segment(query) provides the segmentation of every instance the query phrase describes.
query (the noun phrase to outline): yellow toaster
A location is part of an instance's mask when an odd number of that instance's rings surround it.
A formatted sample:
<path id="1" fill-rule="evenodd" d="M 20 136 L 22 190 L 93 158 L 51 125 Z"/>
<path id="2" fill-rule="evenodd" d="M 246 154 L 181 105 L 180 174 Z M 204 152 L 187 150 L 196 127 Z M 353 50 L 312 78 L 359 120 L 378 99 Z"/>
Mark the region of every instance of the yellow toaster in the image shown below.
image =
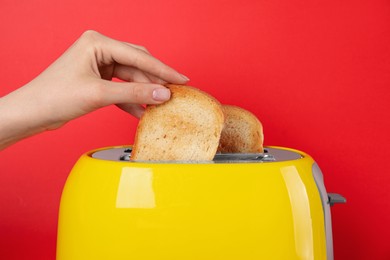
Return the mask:
<path id="1" fill-rule="evenodd" d="M 281 147 L 266 147 L 263 154 L 217 154 L 213 161 L 199 162 L 136 162 L 129 160 L 132 148 L 123 146 L 98 149 L 82 155 L 69 175 L 62 194 L 59 215 L 57 249 L 57 260 L 115 260 L 119 259 L 152 260 L 165 259 L 170 260 L 215 259 L 333 259 L 332 233 L 330 209 L 331 204 L 346 201 L 342 196 L 326 192 L 320 168 L 310 156 L 300 151 Z"/>

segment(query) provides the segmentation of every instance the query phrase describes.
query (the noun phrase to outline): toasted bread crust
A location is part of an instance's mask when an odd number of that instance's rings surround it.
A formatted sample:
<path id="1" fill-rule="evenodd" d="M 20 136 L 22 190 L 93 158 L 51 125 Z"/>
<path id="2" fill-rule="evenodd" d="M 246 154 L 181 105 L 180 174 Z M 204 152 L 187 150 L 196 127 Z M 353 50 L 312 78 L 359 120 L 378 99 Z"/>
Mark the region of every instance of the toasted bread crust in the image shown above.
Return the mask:
<path id="1" fill-rule="evenodd" d="M 146 110 L 140 120 L 137 130 L 131 156 L 132 160 L 149 161 L 195 161 L 212 160 L 217 150 L 224 122 L 224 115 L 220 103 L 212 96 L 198 89 L 188 86 L 183 86 L 170 84 L 166 86 L 171 90 L 171 99 L 163 104 L 147 106 Z"/>
<path id="2" fill-rule="evenodd" d="M 262 125 L 258 118 L 250 112 L 242 108 L 236 106 L 226 105 L 222 106 L 225 117 L 225 125 L 221 135 L 219 147 L 218 148 L 218 152 L 225 153 L 254 153 L 263 152 L 263 144 L 264 138 Z"/>

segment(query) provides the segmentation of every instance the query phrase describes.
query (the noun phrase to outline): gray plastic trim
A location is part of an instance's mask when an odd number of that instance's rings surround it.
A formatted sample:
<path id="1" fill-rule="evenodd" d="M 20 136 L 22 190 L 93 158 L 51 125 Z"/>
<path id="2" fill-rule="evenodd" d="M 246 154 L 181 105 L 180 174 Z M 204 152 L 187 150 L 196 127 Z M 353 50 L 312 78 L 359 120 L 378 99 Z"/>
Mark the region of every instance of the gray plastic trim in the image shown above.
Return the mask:
<path id="1" fill-rule="evenodd" d="M 329 260 L 333 260 L 334 259 L 333 248 L 333 240 L 332 229 L 331 214 L 328 195 L 325 188 L 324 182 L 323 175 L 317 163 L 314 163 L 312 167 L 312 171 L 314 179 L 320 194 L 323 209 L 324 215 L 325 230 L 326 236 L 327 259 Z"/>

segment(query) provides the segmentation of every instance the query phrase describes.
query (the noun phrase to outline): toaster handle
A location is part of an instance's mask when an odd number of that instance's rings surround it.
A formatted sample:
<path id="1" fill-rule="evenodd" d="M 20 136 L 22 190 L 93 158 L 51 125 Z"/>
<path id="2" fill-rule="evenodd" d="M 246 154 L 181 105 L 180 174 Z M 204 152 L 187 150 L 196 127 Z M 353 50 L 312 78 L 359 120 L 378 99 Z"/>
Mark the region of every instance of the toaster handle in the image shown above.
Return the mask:
<path id="1" fill-rule="evenodd" d="M 343 204 L 346 203 L 346 198 L 339 194 L 335 193 L 327 193 L 328 197 L 328 204 L 329 202 L 330 206 L 333 206 L 335 204 L 341 204 L 339 203 Z"/>

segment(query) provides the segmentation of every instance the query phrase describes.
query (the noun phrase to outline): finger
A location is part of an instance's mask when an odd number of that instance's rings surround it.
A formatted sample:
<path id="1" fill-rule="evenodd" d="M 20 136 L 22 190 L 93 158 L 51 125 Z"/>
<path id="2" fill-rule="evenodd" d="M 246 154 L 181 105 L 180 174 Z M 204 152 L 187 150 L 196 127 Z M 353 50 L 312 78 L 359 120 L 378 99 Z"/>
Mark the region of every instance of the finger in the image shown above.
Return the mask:
<path id="1" fill-rule="evenodd" d="M 135 67 L 145 72 L 155 76 L 167 82 L 175 83 L 180 84 L 185 84 L 189 79 L 175 70 L 154 57 L 150 55 L 144 51 L 122 42 L 114 40 L 105 36 L 101 35 L 103 38 L 105 43 L 102 48 L 103 60 L 112 59 L 116 62 L 120 64 Z"/>
<path id="2" fill-rule="evenodd" d="M 136 68 L 120 65 L 116 65 L 113 73 L 113 77 L 115 77 L 125 81 L 134 82 L 146 83 L 150 83 L 151 81 L 147 75 L 138 69 Z"/>
<path id="3" fill-rule="evenodd" d="M 148 77 L 151 80 L 148 82 L 151 82 L 164 85 L 165 84 L 167 84 L 167 82 L 149 73 L 144 72 L 144 75 Z M 134 44 L 126 42 L 122 42 L 140 50 L 145 52 L 146 53 L 150 55 L 151 54 L 146 47 L 139 45 Z M 136 81 L 135 79 L 134 81 Z"/>
<path id="4" fill-rule="evenodd" d="M 145 108 L 141 105 L 137 104 L 133 104 L 126 103 L 122 104 L 117 104 L 118 107 L 124 111 L 136 117 L 136 118 L 140 118 L 144 112 Z"/>
<path id="5" fill-rule="evenodd" d="M 114 104 L 132 103 L 135 104 L 160 104 L 170 99 L 170 90 L 163 86 L 158 84 L 147 83 L 129 82 L 120 82 L 106 81 L 104 80 L 99 83 L 102 85 L 102 96 L 101 105 L 104 106 Z"/>
<path id="6" fill-rule="evenodd" d="M 137 82 L 146 83 L 150 82 L 163 85 L 167 83 L 163 80 L 159 78 L 144 72 L 140 71 L 140 70 L 135 68 L 122 65 L 116 65 L 113 74 L 113 76 L 125 81 L 130 81 Z"/>
<path id="7" fill-rule="evenodd" d="M 125 42 L 123 42 L 123 43 L 138 49 L 143 51 L 148 54 L 150 54 L 150 53 L 147 49 L 146 47 L 139 45 L 131 43 Z"/>
<path id="8" fill-rule="evenodd" d="M 144 74 L 148 77 L 151 82 L 154 83 L 163 85 L 167 84 L 167 82 L 155 76 L 145 72 Z"/>

